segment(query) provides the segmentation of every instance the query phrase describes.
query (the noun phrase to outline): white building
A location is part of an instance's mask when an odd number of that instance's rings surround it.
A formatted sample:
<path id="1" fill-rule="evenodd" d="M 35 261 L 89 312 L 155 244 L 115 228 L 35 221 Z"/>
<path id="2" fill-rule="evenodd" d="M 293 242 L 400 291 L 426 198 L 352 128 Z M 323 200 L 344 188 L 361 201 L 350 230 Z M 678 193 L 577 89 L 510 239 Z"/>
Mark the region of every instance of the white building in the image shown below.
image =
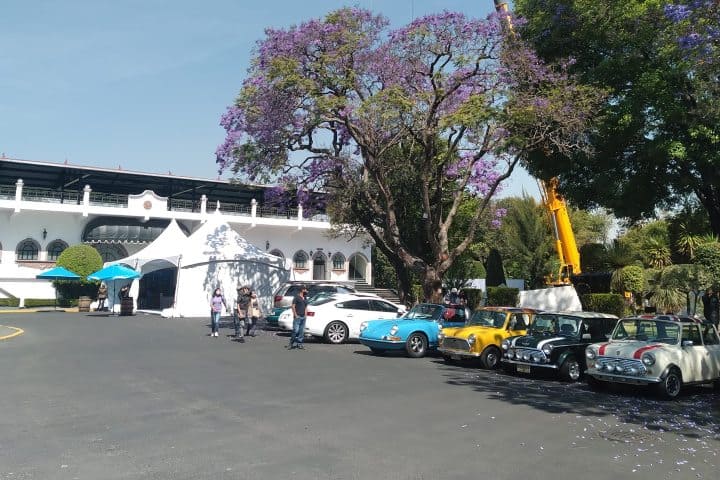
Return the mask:
<path id="1" fill-rule="evenodd" d="M 189 235 L 217 211 L 234 230 L 253 245 L 272 254 L 290 260 L 290 278 L 298 280 L 344 280 L 370 283 L 371 273 L 370 248 L 365 239 L 329 238 L 331 226 L 324 215 L 306 216 L 301 207 L 283 210 L 266 206 L 264 200 L 265 187 L 239 184 L 224 181 L 96 168 L 71 165 L 0 158 L 0 298 L 53 298 L 54 292 L 49 281 L 34 280 L 37 273 L 53 266 L 60 253 L 71 244 L 85 243 L 95 247 L 106 262 L 128 257 L 141 250 L 155 239 L 173 219 Z M 167 307 L 167 298 L 173 298 L 176 274 L 173 268 L 165 268 L 144 276 L 139 282 L 138 307 L 156 309 Z"/>

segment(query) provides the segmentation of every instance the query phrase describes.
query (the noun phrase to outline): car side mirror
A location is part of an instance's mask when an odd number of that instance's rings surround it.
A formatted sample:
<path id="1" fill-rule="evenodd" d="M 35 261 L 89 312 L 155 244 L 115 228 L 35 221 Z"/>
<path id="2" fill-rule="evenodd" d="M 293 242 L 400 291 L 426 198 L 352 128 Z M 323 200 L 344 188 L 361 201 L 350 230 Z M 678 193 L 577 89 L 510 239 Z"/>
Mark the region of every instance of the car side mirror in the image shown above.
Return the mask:
<path id="1" fill-rule="evenodd" d="M 584 340 L 590 340 L 591 338 L 591 334 L 589 333 L 584 333 L 581 338 Z"/>
<path id="2" fill-rule="evenodd" d="M 691 340 L 683 340 L 682 342 L 682 346 L 685 347 L 693 346 L 694 344 L 695 343 Z"/>
<path id="3" fill-rule="evenodd" d="M 397 317 L 400 317 L 404 315 L 404 311 L 402 309 L 398 309 L 397 312 Z"/>

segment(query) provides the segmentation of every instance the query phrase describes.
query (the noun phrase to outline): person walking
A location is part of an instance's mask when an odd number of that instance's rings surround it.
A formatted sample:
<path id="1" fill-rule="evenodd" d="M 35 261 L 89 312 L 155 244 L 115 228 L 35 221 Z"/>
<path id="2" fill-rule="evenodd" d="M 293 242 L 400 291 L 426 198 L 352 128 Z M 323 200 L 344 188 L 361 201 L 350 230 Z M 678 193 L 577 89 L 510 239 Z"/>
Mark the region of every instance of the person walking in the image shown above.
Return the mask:
<path id="1" fill-rule="evenodd" d="M 249 308 L 249 322 L 247 325 L 246 336 L 255 337 L 257 325 L 259 318 L 263 316 L 262 310 L 256 293 L 254 290 L 251 290 Z"/>
<path id="2" fill-rule="evenodd" d="M 227 305 L 224 297 L 220 288 L 216 288 L 210 301 L 211 311 L 211 332 L 210 336 L 217 337 L 219 336 L 218 332 L 220 319 L 223 307 L 227 310 Z"/>
<path id="3" fill-rule="evenodd" d="M 288 348 L 291 349 L 304 349 L 303 343 L 306 318 L 307 302 L 306 298 L 307 290 L 306 286 L 302 285 L 298 294 L 294 298 L 292 303 L 293 323 L 293 327 Z"/>
<path id="4" fill-rule="evenodd" d="M 104 306 L 108 296 L 108 289 L 106 283 L 102 282 L 99 287 L 97 295 L 98 304 L 96 310 L 97 311 L 104 311 L 108 308 Z"/>
<path id="5" fill-rule="evenodd" d="M 245 285 L 246 286 L 239 286 L 237 290 L 236 309 L 234 319 L 235 337 L 239 343 L 244 343 L 244 339 L 245 329 L 249 322 L 249 312 L 251 296 L 251 291 L 250 287 Z"/>

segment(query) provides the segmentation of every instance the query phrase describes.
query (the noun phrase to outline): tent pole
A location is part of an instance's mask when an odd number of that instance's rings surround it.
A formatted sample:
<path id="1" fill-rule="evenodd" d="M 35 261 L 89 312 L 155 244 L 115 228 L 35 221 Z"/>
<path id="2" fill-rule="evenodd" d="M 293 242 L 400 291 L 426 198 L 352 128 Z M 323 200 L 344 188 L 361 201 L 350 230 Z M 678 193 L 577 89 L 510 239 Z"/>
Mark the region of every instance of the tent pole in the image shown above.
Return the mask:
<path id="1" fill-rule="evenodd" d="M 179 282 L 180 271 L 182 260 L 182 255 L 178 255 L 178 261 L 176 275 L 176 283 L 173 302 L 173 310 L 175 310 L 176 312 L 177 298 L 178 298 Z"/>

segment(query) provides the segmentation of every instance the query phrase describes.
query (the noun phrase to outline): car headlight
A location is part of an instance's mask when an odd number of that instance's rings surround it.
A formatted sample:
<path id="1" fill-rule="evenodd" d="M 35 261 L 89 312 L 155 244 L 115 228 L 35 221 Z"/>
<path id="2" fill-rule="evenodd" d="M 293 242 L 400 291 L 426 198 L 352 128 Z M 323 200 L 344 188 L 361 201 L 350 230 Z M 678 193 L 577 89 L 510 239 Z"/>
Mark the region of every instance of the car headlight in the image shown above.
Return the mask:
<path id="1" fill-rule="evenodd" d="M 508 358 L 513 359 L 515 356 L 515 349 L 509 349 L 507 354 Z"/>
<path id="2" fill-rule="evenodd" d="M 475 343 L 476 339 L 475 335 L 474 334 L 470 334 L 467 339 L 467 341 L 469 345 L 473 345 Z"/>
<path id="3" fill-rule="evenodd" d="M 445 338 L 445 334 L 441 331 L 440 331 L 437 336 L 438 340 L 441 341 Z"/>
<path id="4" fill-rule="evenodd" d="M 395 326 L 392 326 L 389 332 L 390 335 L 394 335 L 398 332 L 399 328 L 397 325 L 393 325 Z"/>
<path id="5" fill-rule="evenodd" d="M 597 355 L 594 349 L 590 347 L 589 346 L 586 350 L 586 357 L 591 360 L 595 359 Z"/>
<path id="6" fill-rule="evenodd" d="M 551 344 L 550 344 L 543 345 L 542 350 L 542 352 L 549 357 L 553 349 L 553 345 Z"/>
<path id="7" fill-rule="evenodd" d="M 367 327 L 368 326 L 368 322 L 365 321 L 360 324 L 360 331 L 364 331 Z"/>
<path id="8" fill-rule="evenodd" d="M 504 339 L 501 343 L 501 347 L 502 349 L 507 351 L 509 349 L 510 345 L 511 342 L 507 339 Z"/>
<path id="9" fill-rule="evenodd" d="M 643 364 L 647 366 L 651 366 L 655 363 L 656 359 L 652 353 L 647 352 L 642 355 L 641 360 Z"/>

